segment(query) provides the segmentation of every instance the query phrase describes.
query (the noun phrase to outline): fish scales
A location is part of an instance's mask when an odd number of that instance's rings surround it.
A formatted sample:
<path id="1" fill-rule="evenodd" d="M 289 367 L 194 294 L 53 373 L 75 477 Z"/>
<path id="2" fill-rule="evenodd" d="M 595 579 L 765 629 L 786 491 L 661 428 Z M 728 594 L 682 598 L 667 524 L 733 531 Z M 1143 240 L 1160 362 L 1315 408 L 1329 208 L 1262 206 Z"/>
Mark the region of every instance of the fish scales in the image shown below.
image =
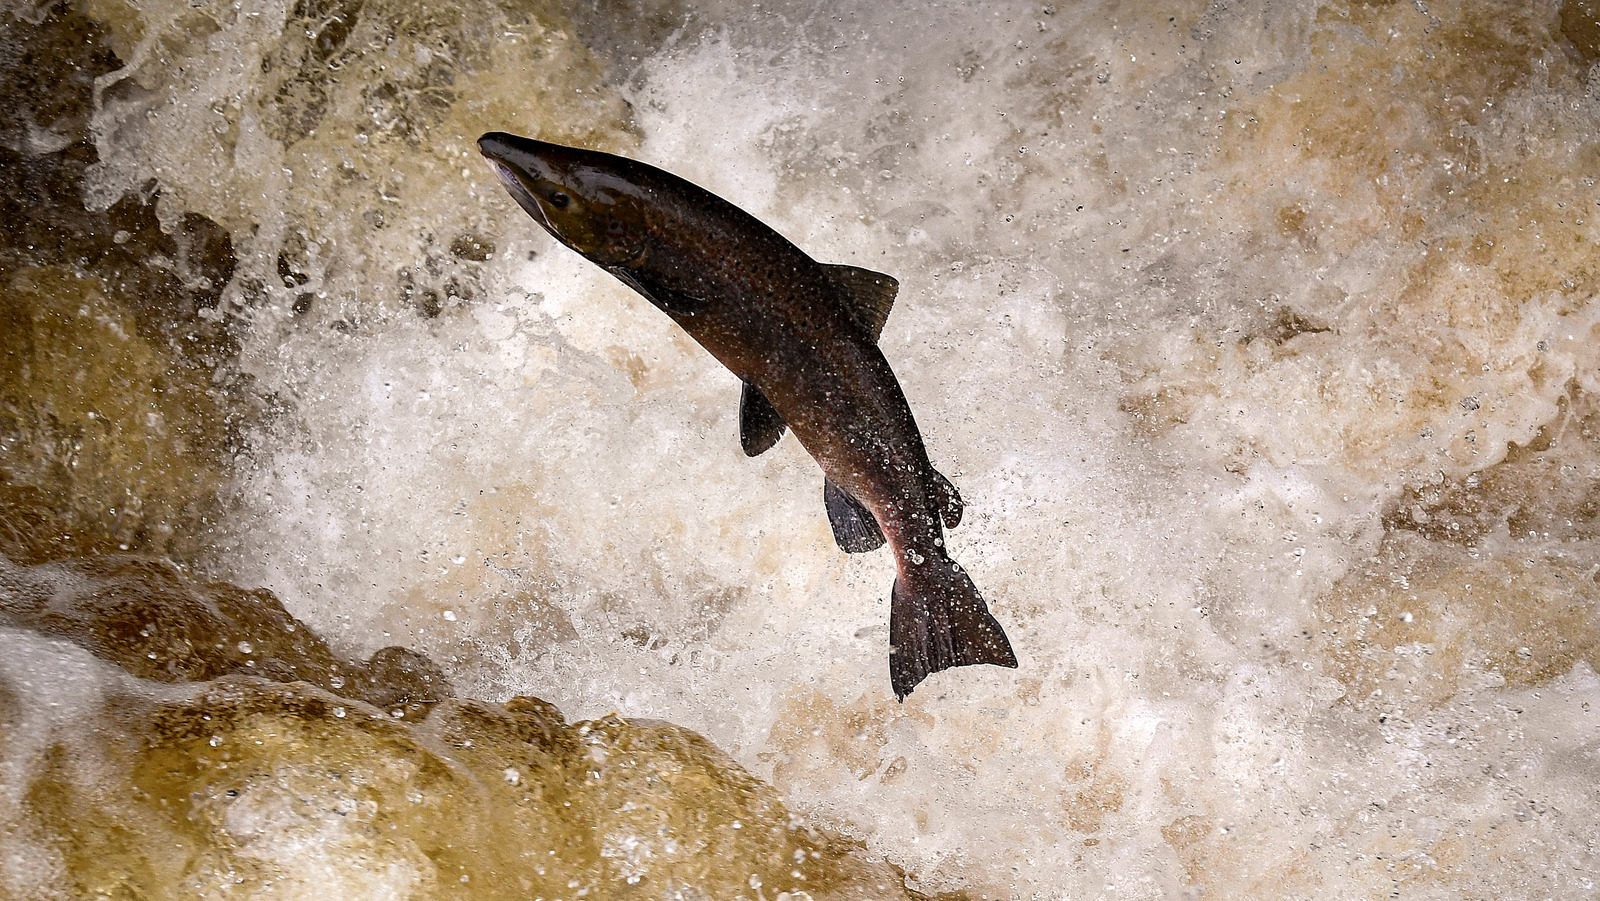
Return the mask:
<path id="1" fill-rule="evenodd" d="M 744 210 L 671 173 L 624 157 L 494 132 L 480 137 L 479 148 L 518 204 L 554 238 L 606 270 L 657 306 L 742 381 L 741 441 L 748 455 L 763 453 L 789 429 L 825 472 L 824 500 L 837 542 L 850 553 L 890 544 L 898 571 L 891 593 L 890 684 L 901 701 L 930 673 L 975 664 L 1018 665 L 1008 639 L 967 574 L 946 552 L 942 528 L 958 524 L 963 506 L 953 486 L 933 468 L 903 390 L 876 341 L 898 285 L 891 277 L 853 267 L 822 264 Z"/>

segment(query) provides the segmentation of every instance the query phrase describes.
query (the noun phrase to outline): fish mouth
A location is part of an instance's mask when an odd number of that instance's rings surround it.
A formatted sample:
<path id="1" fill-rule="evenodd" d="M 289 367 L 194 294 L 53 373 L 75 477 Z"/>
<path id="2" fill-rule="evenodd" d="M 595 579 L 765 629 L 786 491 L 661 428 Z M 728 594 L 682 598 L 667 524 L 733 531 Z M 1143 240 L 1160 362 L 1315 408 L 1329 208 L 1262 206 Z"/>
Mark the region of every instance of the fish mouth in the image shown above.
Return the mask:
<path id="1" fill-rule="evenodd" d="M 526 186 L 515 167 L 485 151 L 484 156 L 491 169 L 501 181 L 517 203 L 537 222 L 548 231 L 556 235 L 556 231 L 538 200 Z"/>
<path id="2" fill-rule="evenodd" d="M 517 151 L 511 141 L 516 140 L 515 136 L 490 133 L 482 136 L 478 142 L 480 153 L 517 203 L 532 218 L 555 237 L 561 237 L 539 200 L 530 188 L 523 169 L 507 158 Z"/>

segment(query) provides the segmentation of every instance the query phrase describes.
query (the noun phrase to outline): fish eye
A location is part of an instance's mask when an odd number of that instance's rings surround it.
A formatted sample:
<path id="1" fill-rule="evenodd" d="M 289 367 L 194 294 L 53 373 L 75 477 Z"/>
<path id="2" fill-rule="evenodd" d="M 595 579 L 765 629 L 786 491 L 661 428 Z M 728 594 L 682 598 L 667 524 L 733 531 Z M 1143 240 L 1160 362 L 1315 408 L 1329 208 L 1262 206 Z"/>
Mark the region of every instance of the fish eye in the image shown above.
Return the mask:
<path id="1" fill-rule="evenodd" d="M 564 192 L 558 190 L 551 192 L 549 199 L 550 204 L 559 210 L 568 208 L 571 200 L 570 196 Z"/>

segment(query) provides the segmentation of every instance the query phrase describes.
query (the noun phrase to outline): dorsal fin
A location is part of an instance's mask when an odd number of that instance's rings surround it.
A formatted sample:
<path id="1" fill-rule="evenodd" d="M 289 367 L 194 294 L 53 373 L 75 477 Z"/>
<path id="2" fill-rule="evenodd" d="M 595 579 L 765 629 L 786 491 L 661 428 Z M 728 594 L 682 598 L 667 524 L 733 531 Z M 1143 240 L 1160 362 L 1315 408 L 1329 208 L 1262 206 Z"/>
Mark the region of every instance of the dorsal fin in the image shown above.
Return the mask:
<path id="1" fill-rule="evenodd" d="M 866 269 L 842 264 L 823 264 L 825 271 L 842 291 L 849 312 L 870 335 L 873 341 L 877 341 L 891 309 L 898 290 L 898 281 L 891 276 Z"/>

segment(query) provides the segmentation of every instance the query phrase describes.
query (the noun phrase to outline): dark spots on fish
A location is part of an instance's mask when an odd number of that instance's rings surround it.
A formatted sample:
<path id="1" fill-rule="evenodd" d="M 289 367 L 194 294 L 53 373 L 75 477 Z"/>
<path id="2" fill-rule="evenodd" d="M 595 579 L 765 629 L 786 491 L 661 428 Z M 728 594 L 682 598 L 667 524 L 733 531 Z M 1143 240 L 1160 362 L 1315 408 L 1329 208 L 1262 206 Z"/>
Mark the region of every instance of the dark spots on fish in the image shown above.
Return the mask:
<path id="1" fill-rule="evenodd" d="M 940 522 L 953 526 L 961 520 L 962 502 L 952 485 L 933 470 L 902 389 L 876 344 L 899 287 L 892 277 L 855 266 L 821 264 L 743 210 L 672 174 L 626 158 L 496 132 L 481 136 L 478 147 L 500 172 L 507 189 L 539 226 L 649 300 L 743 380 L 739 436 L 745 453 L 754 456 L 772 447 L 789 427 L 830 476 L 823 495 L 836 543 L 848 553 L 880 548 L 892 536 L 900 576 L 893 591 L 890 630 L 892 687 L 902 699 L 931 672 L 974 663 L 1016 667 L 1008 641 L 966 574 L 945 553 Z"/>

